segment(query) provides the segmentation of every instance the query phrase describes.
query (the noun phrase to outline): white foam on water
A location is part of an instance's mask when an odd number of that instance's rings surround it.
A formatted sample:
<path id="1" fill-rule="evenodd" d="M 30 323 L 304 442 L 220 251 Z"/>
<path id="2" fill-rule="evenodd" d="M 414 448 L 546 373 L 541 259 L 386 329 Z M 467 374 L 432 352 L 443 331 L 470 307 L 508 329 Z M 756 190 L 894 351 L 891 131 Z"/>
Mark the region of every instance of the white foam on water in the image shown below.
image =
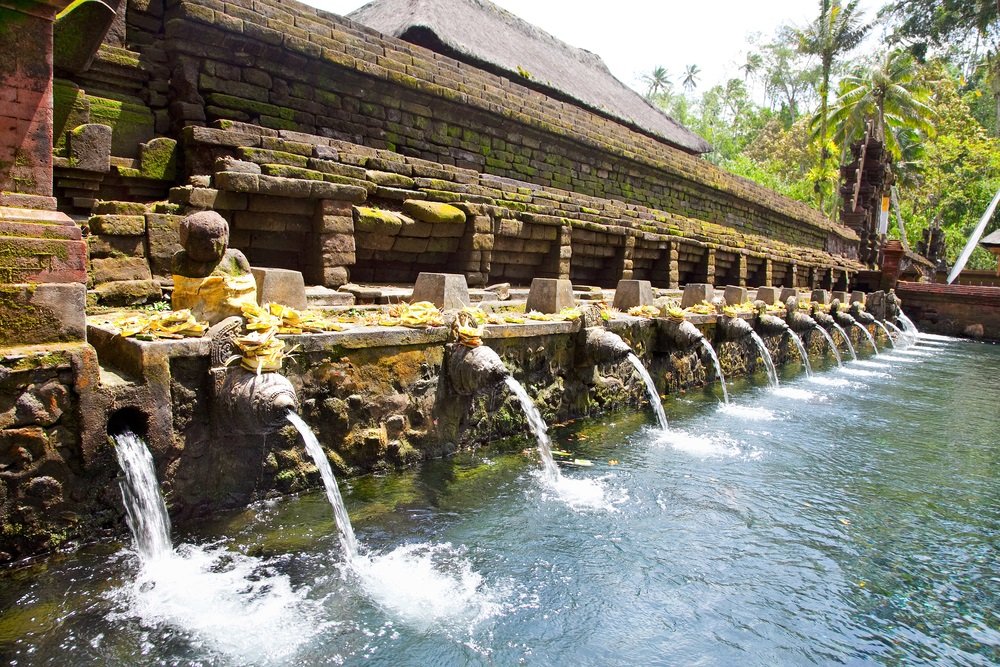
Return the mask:
<path id="1" fill-rule="evenodd" d="M 547 499 L 556 498 L 575 510 L 597 510 L 616 511 L 616 504 L 620 499 L 610 499 L 605 478 L 573 477 L 562 475 L 557 480 L 543 485 L 543 498 Z"/>
<path id="2" fill-rule="evenodd" d="M 858 368 L 850 368 L 845 366 L 844 368 L 838 369 L 838 372 L 856 377 L 877 378 L 888 378 L 892 375 L 888 373 L 862 369 Z"/>
<path id="3" fill-rule="evenodd" d="M 718 412 L 747 421 L 774 421 L 779 418 L 774 411 L 766 408 L 751 406 L 729 404 L 720 406 L 719 405 Z"/>
<path id="4" fill-rule="evenodd" d="M 891 368 L 891 364 L 880 361 L 864 360 L 857 360 L 850 363 L 853 366 L 858 366 L 868 368 L 887 369 Z M 886 358 L 892 359 L 892 353 L 887 353 Z"/>
<path id="5" fill-rule="evenodd" d="M 936 341 L 949 342 L 949 343 L 956 342 L 960 342 L 964 339 L 936 334 L 919 332 L 916 337 L 920 340 Z"/>
<path id="6" fill-rule="evenodd" d="M 900 355 L 918 357 L 929 357 L 939 355 L 939 349 L 931 349 L 916 347 L 918 348 L 909 348 L 896 350 L 890 354 L 895 355 Z"/>
<path id="7" fill-rule="evenodd" d="M 660 441 L 679 451 L 703 458 L 734 458 L 743 457 L 749 459 L 759 459 L 763 452 L 753 449 L 744 452 L 737 440 L 724 436 L 694 434 L 680 429 L 674 429 L 662 435 Z"/>
<path id="8" fill-rule="evenodd" d="M 839 388 L 850 387 L 857 384 L 843 378 L 834 378 L 826 376 L 814 376 L 808 380 L 815 384 L 827 387 Z"/>
<path id="9" fill-rule="evenodd" d="M 365 592 L 379 607 L 408 625 L 421 630 L 437 629 L 442 630 L 457 626 L 471 626 L 500 612 L 502 595 L 488 586 L 481 575 L 474 570 L 466 555 L 465 548 L 455 548 L 449 543 L 418 543 L 400 546 L 386 553 L 361 554 L 352 561 L 350 569 L 360 582 Z"/>
<path id="10" fill-rule="evenodd" d="M 308 589 L 294 590 L 288 576 L 277 572 L 273 564 L 220 547 L 181 545 L 174 552 L 144 561 L 135 580 L 112 592 L 111 598 L 124 602 L 125 610 L 109 613 L 109 621 L 137 617 L 147 627 L 168 626 L 190 634 L 192 640 L 205 642 L 216 650 L 234 657 L 242 663 L 286 664 L 299 647 L 330 623 L 321 621 L 317 603 L 305 598 Z"/>
<path id="11" fill-rule="evenodd" d="M 812 400 L 823 401 L 828 400 L 826 396 L 808 390 L 795 387 L 779 387 L 771 391 L 773 395 L 793 400 L 800 400 L 805 401 Z"/>
<path id="12" fill-rule="evenodd" d="M 926 355 L 912 356 L 906 356 L 906 350 L 901 350 L 897 352 L 891 352 L 884 355 L 883 358 L 887 359 L 895 363 L 919 363 L 925 360 L 922 357 Z"/>

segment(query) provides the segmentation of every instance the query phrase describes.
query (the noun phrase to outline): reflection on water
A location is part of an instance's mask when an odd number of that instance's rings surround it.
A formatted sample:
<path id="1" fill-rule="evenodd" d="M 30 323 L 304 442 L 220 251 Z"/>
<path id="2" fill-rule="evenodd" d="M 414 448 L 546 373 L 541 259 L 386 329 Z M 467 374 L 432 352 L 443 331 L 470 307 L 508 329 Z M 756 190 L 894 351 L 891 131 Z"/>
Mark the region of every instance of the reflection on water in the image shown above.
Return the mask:
<path id="1" fill-rule="evenodd" d="M 1000 351 L 995 347 L 921 337 L 912 349 L 933 354 L 908 355 L 887 351 L 874 366 L 854 363 L 817 372 L 814 379 L 784 375 L 780 391 L 736 380 L 730 407 L 721 407 L 711 392 L 694 392 L 665 401 L 672 431 L 662 434 L 645 412 L 552 427 L 553 446 L 593 465 L 561 471 L 563 481 L 600 488 L 601 503 L 576 507 L 539 480 L 537 455 L 520 443 L 436 462 L 397 474 L 351 480 L 341 485 L 345 503 L 366 553 L 347 568 L 329 505 L 321 493 L 257 505 L 198 526 L 174 540 L 192 545 L 178 555 L 198 571 L 155 581 L 174 608 L 144 611 L 131 597 L 149 594 L 134 555 L 107 544 L 0 574 L 0 657 L 17 665 L 252 664 L 719 664 L 883 663 L 888 664 L 996 664 L 1000 659 L 1000 576 L 996 540 L 1000 530 L 1000 446 L 996 437 Z M 215 600 L 217 618 L 205 616 L 205 600 Z M 176 591 L 166 580 L 189 582 Z"/>

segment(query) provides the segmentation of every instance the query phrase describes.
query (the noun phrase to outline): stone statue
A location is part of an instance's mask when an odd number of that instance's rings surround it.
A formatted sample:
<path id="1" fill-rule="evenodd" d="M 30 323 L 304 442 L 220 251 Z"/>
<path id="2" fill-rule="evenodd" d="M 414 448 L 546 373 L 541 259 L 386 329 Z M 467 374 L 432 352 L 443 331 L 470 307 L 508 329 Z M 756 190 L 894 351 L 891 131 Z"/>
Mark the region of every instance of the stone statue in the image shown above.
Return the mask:
<path id="1" fill-rule="evenodd" d="M 180 242 L 184 249 L 175 253 L 172 262 L 174 289 L 172 296 L 173 310 L 190 309 L 196 318 L 214 324 L 230 316 L 242 316 L 242 304 L 256 304 L 256 284 L 247 259 L 240 250 L 228 249 L 229 229 L 227 221 L 215 211 L 203 211 L 186 216 L 180 223 Z"/>

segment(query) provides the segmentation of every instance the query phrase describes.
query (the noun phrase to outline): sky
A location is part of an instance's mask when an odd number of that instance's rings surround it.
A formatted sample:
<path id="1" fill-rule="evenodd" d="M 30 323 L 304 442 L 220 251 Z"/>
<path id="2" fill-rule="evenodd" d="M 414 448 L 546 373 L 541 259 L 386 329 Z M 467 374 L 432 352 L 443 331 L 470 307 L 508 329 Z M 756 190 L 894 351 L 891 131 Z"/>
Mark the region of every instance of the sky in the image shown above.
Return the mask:
<path id="1" fill-rule="evenodd" d="M 680 91 L 686 65 L 697 65 L 700 69 L 697 92 L 742 74 L 738 71 L 749 49 L 748 35 L 761 32 L 767 39 L 781 23 L 804 27 L 818 12 L 818 0 L 618 0 L 614 2 L 591 0 L 492 0 L 498 5 L 570 44 L 597 53 L 617 78 L 640 92 L 646 91 L 641 77 L 660 65 L 667 69 L 675 90 Z M 307 4 L 339 14 L 346 14 L 366 3 L 358 0 L 304 0 Z M 882 0 L 863 0 L 860 4 L 866 19 L 872 19 Z"/>

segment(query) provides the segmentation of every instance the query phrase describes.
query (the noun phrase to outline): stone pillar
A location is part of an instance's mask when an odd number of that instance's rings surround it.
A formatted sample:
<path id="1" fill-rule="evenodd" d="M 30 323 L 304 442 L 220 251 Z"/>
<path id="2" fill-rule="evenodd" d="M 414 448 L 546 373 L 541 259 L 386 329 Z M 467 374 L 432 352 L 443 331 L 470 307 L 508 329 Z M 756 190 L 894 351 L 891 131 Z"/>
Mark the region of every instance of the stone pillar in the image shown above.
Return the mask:
<path id="1" fill-rule="evenodd" d="M 742 252 L 736 256 L 738 275 L 738 287 L 747 287 L 748 273 L 748 262 L 746 252 Z"/>
<path id="2" fill-rule="evenodd" d="M 632 280 L 634 275 L 634 254 L 636 243 L 636 238 L 633 234 L 626 235 L 624 250 L 623 263 L 623 267 L 621 275 L 621 280 Z"/>
<path id="3" fill-rule="evenodd" d="M 773 263 L 772 258 L 766 257 L 763 259 L 764 267 L 764 277 L 763 286 L 769 286 L 773 285 Z"/>
<path id="4" fill-rule="evenodd" d="M 85 294 L 87 250 L 78 226 L 67 215 L 57 212 L 52 190 L 53 104 L 52 100 L 53 24 L 56 13 L 69 4 L 69 0 L 0 2 L 0 42 L 4 54 L 0 61 L 0 249 L 0 346 L 85 340 Z"/>
<path id="5" fill-rule="evenodd" d="M 572 231 L 571 226 L 564 225 L 559 228 L 559 234 L 558 238 L 559 248 L 558 279 L 570 280 L 572 251 L 571 241 Z"/>
<path id="6" fill-rule="evenodd" d="M 331 288 L 336 288 L 350 281 L 350 267 L 356 263 L 356 251 L 351 201 L 331 200 L 322 200 L 317 202 L 313 228 L 313 243 L 306 256 L 305 279 L 311 284 L 318 284 Z"/>
<path id="7" fill-rule="evenodd" d="M 668 260 L 667 263 L 667 272 L 668 270 L 667 283 L 669 289 L 679 289 L 679 242 L 675 241 L 670 241 L 667 253 Z"/>
<path id="8" fill-rule="evenodd" d="M 880 286 L 886 290 L 895 288 L 899 278 L 901 261 L 904 255 L 904 250 L 901 242 L 897 240 L 887 240 L 883 248 L 883 259 Z"/>
<path id="9" fill-rule="evenodd" d="M 705 248 L 705 258 L 704 262 L 705 266 L 705 281 L 713 285 L 717 282 L 722 282 L 716 280 L 716 250 L 713 248 Z"/>

